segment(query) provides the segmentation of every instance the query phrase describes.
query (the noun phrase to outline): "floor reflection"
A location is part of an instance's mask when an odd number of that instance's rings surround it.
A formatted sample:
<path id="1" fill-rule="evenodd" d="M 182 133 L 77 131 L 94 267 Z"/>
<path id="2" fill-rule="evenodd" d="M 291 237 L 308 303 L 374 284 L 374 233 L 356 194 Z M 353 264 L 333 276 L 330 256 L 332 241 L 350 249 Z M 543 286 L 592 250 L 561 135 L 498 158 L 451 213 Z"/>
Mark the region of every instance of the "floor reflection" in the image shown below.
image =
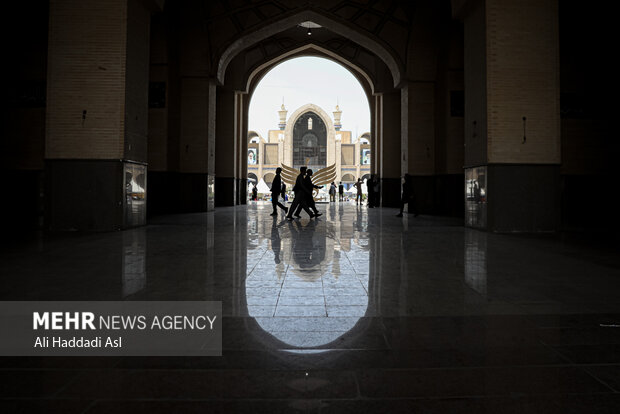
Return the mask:
<path id="1" fill-rule="evenodd" d="M 337 206 L 327 207 L 325 217 L 317 220 L 303 219 L 286 222 L 282 217 L 248 223 L 249 234 L 247 260 L 248 274 L 245 283 L 246 302 L 249 316 L 254 317 L 260 327 L 283 343 L 281 348 L 328 348 L 330 344 L 351 330 L 368 311 L 369 257 L 367 238 L 360 235 L 363 220 L 360 213 L 354 224 L 345 225 L 338 219 L 342 213 Z"/>
<path id="2" fill-rule="evenodd" d="M 146 287 L 146 241 L 145 232 L 138 229 L 139 230 L 127 231 L 122 234 L 123 243 L 122 266 L 122 296 L 125 297 L 137 293 Z"/>
<path id="3" fill-rule="evenodd" d="M 318 206 L 325 214 L 318 220 L 303 219 L 292 222 L 272 218 L 268 202 L 220 209 L 210 213 L 155 217 L 147 227 L 102 234 L 45 234 L 29 243 L 8 245 L 0 253 L 0 274 L 6 277 L 0 293 L 2 300 L 113 300 L 222 301 L 223 357 L 33 358 L 3 358 L 4 397 L 0 399 L 0 412 L 245 412 L 302 412 L 306 413 L 385 412 L 385 406 L 398 413 L 425 412 L 538 412 L 553 413 L 618 412 L 620 321 L 620 261 L 616 245 L 603 249 L 569 241 L 548 235 L 501 235 L 463 228 L 461 219 L 424 216 L 397 218 L 395 208 L 368 209 L 351 204 Z"/>
<path id="4" fill-rule="evenodd" d="M 486 299 L 487 294 L 487 232 L 470 229 L 464 229 L 464 262 L 465 266 L 464 273 L 465 284 Z"/>

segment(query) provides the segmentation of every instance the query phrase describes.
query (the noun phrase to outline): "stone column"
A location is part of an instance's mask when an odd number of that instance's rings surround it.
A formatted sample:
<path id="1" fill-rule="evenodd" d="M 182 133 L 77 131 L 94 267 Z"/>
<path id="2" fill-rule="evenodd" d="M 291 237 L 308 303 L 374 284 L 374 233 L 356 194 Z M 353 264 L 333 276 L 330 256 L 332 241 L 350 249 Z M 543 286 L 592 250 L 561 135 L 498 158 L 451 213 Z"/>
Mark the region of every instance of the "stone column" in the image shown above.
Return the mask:
<path id="1" fill-rule="evenodd" d="M 113 230 L 146 224 L 146 197 L 149 55 L 150 10 L 145 7 L 152 3 L 135 0 L 53 0 L 49 7 L 49 29 L 46 120 L 46 222 L 51 229 L 70 230 Z"/>
<path id="2" fill-rule="evenodd" d="M 336 134 L 334 141 L 334 162 L 336 165 L 337 176 L 336 179 L 337 180 L 336 185 L 339 185 L 339 183 L 342 179 L 342 143 L 342 139 L 341 134 Z"/>
<path id="3" fill-rule="evenodd" d="M 559 225 L 560 208 L 559 199 L 560 179 L 559 175 L 560 153 L 558 9 L 558 2 L 553 0 L 472 0 L 456 10 L 464 21 L 465 43 L 465 142 L 466 224 L 495 231 L 554 231 Z"/>
<path id="4" fill-rule="evenodd" d="M 233 206 L 236 204 L 237 192 L 237 184 L 236 175 L 238 162 L 238 128 L 236 124 L 238 119 L 237 114 L 237 97 L 234 90 L 224 87 L 217 87 L 217 94 L 216 127 L 216 153 L 217 161 L 215 167 L 216 174 L 215 181 L 215 206 Z"/>
<path id="5" fill-rule="evenodd" d="M 401 89 L 401 177 L 406 173 L 413 175 L 413 185 L 416 198 L 416 207 L 419 212 L 433 212 L 435 201 L 435 115 L 435 86 L 433 82 L 410 82 L 406 82 Z"/>
<path id="6" fill-rule="evenodd" d="M 354 151 L 354 161 L 356 168 L 356 178 L 361 178 L 361 167 L 360 148 L 360 144 L 358 138 L 359 137 L 355 137 L 356 141 L 355 140 Z"/>
<path id="7" fill-rule="evenodd" d="M 214 146 L 215 124 L 215 94 L 216 86 L 214 80 L 206 77 L 183 77 L 181 81 L 181 96 L 179 154 L 179 212 L 195 212 L 213 210 L 213 202 Z"/>
<path id="8" fill-rule="evenodd" d="M 249 103 L 248 94 L 241 92 L 236 92 L 236 113 L 237 117 L 236 121 L 237 131 L 237 148 L 239 148 L 237 166 L 237 204 L 246 204 L 247 200 L 247 178 L 248 172 L 247 167 L 248 139 L 247 141 L 248 129 L 248 121 Z M 264 161 L 264 143 L 259 143 L 259 158 Z"/>
<path id="9" fill-rule="evenodd" d="M 373 95 L 373 103 L 371 107 L 371 133 L 372 137 L 371 144 L 371 171 L 376 174 L 380 174 L 381 170 L 381 161 L 382 159 L 380 151 L 381 145 L 380 145 L 382 134 L 382 94 Z"/>
<path id="10" fill-rule="evenodd" d="M 400 121 L 401 115 L 401 101 L 400 90 L 396 90 L 382 94 L 382 111 L 379 115 L 381 122 L 379 123 L 380 129 L 379 151 L 381 158 L 380 164 L 381 166 L 380 174 L 381 184 L 381 200 L 382 206 L 391 207 L 398 207 L 400 202 L 401 188 L 401 162 L 404 154 L 401 153 L 401 125 Z"/>

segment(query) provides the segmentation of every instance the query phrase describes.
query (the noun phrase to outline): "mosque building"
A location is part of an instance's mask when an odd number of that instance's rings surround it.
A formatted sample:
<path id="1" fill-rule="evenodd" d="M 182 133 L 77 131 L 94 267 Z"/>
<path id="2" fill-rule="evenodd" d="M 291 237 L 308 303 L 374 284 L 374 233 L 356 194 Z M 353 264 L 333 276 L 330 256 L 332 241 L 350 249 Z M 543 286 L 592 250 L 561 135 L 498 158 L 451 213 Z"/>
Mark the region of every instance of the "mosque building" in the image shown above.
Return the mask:
<path id="1" fill-rule="evenodd" d="M 277 168 L 284 165 L 297 169 L 302 166 L 306 166 L 315 172 L 335 164 L 336 168 L 336 183 L 342 182 L 347 189 L 359 178 L 366 180 L 370 174 L 371 161 L 370 132 L 365 132 L 356 137 L 351 131 L 342 130 L 341 118 L 342 111 L 337 104 L 333 112 L 333 119 L 322 107 L 309 103 L 300 107 L 287 117 L 288 111 L 283 103 L 278 113 L 279 117 L 278 130 L 269 130 L 266 138 L 255 131 L 248 131 L 248 183 L 259 183 L 263 180 L 266 185 L 270 186 Z"/>

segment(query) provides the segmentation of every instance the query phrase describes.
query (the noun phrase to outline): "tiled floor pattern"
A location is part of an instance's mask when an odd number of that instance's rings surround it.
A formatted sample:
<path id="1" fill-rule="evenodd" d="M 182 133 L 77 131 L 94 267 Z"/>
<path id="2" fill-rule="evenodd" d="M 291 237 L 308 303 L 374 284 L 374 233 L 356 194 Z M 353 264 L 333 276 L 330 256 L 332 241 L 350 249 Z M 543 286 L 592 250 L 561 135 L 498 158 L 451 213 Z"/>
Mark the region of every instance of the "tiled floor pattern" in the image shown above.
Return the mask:
<path id="1" fill-rule="evenodd" d="M 32 358 L 2 357 L 0 412 L 108 413 L 112 412 L 161 413 L 620 413 L 620 259 L 616 245 L 562 235 L 531 236 L 490 234 L 463 228 L 458 220 L 425 216 L 397 218 L 395 209 L 369 209 L 352 205 L 319 205 L 325 214 L 317 220 L 302 219 L 291 222 L 270 216 L 270 204 L 251 204 L 243 207 L 219 209 L 213 213 L 154 218 L 149 226 L 117 233 L 42 235 L 3 246 L 0 262 L 3 283 L 0 296 L 3 300 L 222 300 L 224 316 L 223 357 Z"/>

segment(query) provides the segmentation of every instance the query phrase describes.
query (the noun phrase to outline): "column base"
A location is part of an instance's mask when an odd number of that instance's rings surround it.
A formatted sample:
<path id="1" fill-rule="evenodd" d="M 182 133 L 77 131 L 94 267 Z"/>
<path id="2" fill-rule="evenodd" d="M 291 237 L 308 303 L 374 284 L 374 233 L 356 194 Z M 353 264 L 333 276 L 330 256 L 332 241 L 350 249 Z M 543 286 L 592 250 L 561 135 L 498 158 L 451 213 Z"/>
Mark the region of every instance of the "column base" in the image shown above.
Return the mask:
<path id="1" fill-rule="evenodd" d="M 413 190 L 416 202 L 415 208 L 417 213 L 422 214 L 447 216 L 456 217 L 463 217 L 464 210 L 463 195 L 463 174 L 445 174 L 443 175 L 435 175 L 413 176 L 412 180 Z M 413 212 L 413 208 L 407 204 L 404 211 Z"/>
<path id="2" fill-rule="evenodd" d="M 466 211 L 466 226 L 485 229 L 495 232 L 544 232 L 555 231 L 559 229 L 561 216 L 560 193 L 560 169 L 559 165 L 507 164 L 490 164 L 485 166 L 466 169 L 465 189 Z M 479 189 L 475 189 L 474 183 L 478 183 Z"/>
<path id="3" fill-rule="evenodd" d="M 146 224 L 146 165 L 118 160 L 46 160 L 46 214 L 46 227 L 53 230 L 110 231 L 139 226 Z"/>
<path id="4" fill-rule="evenodd" d="M 43 182 L 44 172 L 41 170 L 11 170 L 2 170 L 2 188 L 5 195 L 4 208 L 6 212 L 5 217 L 8 219 L 4 227 L 11 231 L 34 230 L 40 229 L 43 225 L 43 214 L 44 210 L 43 197 Z"/>
<path id="5" fill-rule="evenodd" d="M 243 205 L 247 204 L 247 196 L 248 198 L 247 189 L 247 179 L 237 179 L 237 204 L 239 205 Z"/>
<path id="6" fill-rule="evenodd" d="M 381 207 L 400 207 L 400 202 L 401 192 L 402 186 L 400 178 L 381 178 Z"/>
<path id="7" fill-rule="evenodd" d="M 214 176 L 204 173 L 187 173 L 155 171 L 148 174 L 149 187 L 148 208 L 148 212 L 149 216 L 165 214 L 193 213 L 211 211 L 214 209 L 214 199 L 213 195 L 214 187 Z"/>
<path id="8" fill-rule="evenodd" d="M 453 217 L 464 217 L 464 191 L 463 186 L 464 174 L 445 174 L 441 175 L 435 176 L 436 202 L 434 212 L 434 214 Z"/>
<path id="9" fill-rule="evenodd" d="M 215 206 L 217 207 L 232 206 L 236 205 L 237 181 L 234 177 L 222 177 L 216 176 L 215 179 Z"/>

